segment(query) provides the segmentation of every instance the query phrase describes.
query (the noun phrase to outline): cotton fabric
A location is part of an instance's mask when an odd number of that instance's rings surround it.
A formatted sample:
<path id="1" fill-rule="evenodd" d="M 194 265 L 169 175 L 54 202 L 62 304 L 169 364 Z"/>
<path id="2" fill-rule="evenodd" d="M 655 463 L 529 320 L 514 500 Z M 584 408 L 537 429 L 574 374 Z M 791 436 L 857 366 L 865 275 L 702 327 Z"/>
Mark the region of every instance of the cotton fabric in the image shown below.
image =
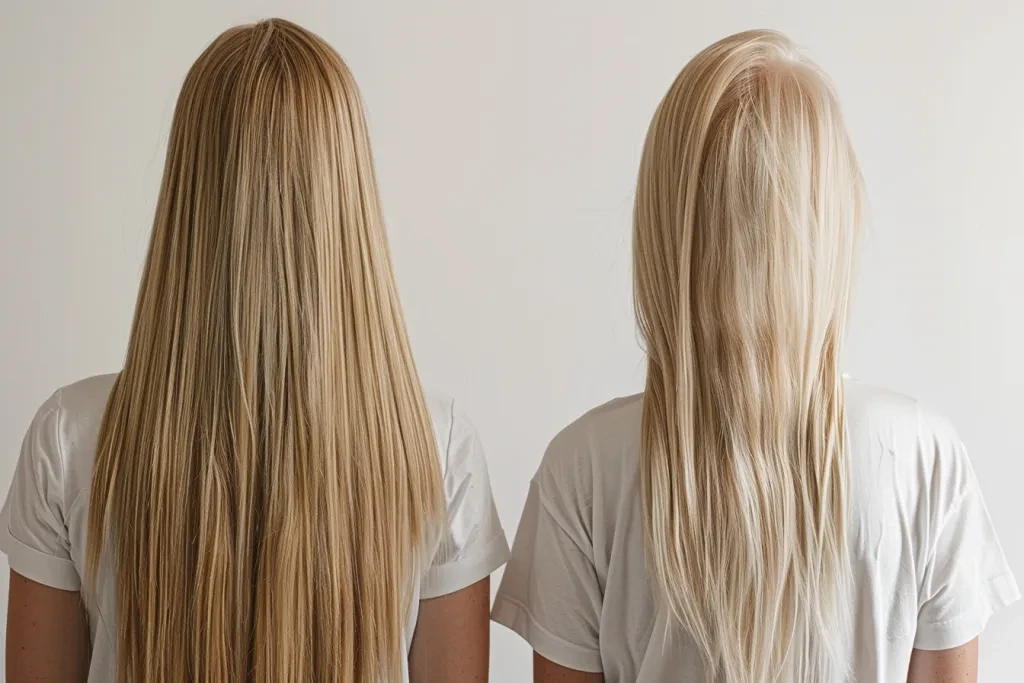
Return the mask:
<path id="1" fill-rule="evenodd" d="M 80 591 L 84 575 L 89 494 L 100 423 L 116 374 L 90 378 L 60 389 L 39 409 L 25 437 L 16 471 L 0 516 L 0 548 L 7 556 L 11 569 L 38 583 L 67 591 Z M 450 594 L 485 578 L 506 561 L 509 549 L 493 501 L 483 448 L 474 428 L 452 399 L 438 394 L 428 394 L 427 400 L 442 466 L 444 491 L 447 507 L 443 542 L 439 539 L 429 568 L 414 587 L 412 606 L 405 628 L 406 648 L 410 646 L 417 620 L 419 600 Z M 111 574 L 109 558 L 101 558 L 96 595 L 84 595 L 93 640 L 89 683 L 112 682 L 116 677 L 117 651 L 116 577 Z"/>
<path id="2" fill-rule="evenodd" d="M 981 633 L 991 614 L 1020 598 L 1019 591 L 999 544 L 963 443 L 949 423 L 909 398 L 848 380 L 845 387 L 849 438 L 852 510 L 847 534 L 853 569 L 853 627 L 849 642 L 851 682 L 869 683 L 905 680 L 912 649 L 948 649 L 968 642 Z M 705 680 L 700 652 L 679 626 L 669 629 L 668 616 L 656 601 L 646 569 L 639 472 L 642 395 L 618 399 L 591 411 L 563 430 L 552 442 L 533 481 L 493 610 L 493 619 L 520 634 L 541 656 L 570 669 L 603 673 L 606 683 L 656 683 Z"/>

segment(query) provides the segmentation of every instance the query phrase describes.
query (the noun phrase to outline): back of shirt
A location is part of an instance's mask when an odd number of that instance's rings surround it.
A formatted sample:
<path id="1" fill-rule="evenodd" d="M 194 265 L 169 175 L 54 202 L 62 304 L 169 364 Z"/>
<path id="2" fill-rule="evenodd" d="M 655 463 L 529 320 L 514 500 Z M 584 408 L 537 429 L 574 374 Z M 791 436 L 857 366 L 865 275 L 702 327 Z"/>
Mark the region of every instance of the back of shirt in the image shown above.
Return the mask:
<path id="1" fill-rule="evenodd" d="M 89 500 L 99 430 L 116 375 L 92 377 L 58 390 L 38 411 L 26 434 L 15 475 L 0 515 L 0 550 L 7 555 L 11 569 L 40 584 L 68 591 L 81 591 L 85 575 Z M 437 443 L 446 507 L 440 538 L 435 539 L 431 564 L 415 584 L 404 636 L 409 649 L 418 617 L 419 601 L 456 592 L 486 577 L 506 561 L 508 549 L 493 500 L 483 449 L 475 429 L 452 399 L 429 393 L 426 398 Z M 109 546 L 102 555 L 94 590 L 83 593 L 92 639 L 89 682 L 113 682 L 116 674 L 118 638 L 116 577 Z M 409 680 L 403 663 L 403 681 Z"/>
<path id="2" fill-rule="evenodd" d="M 905 681 L 912 649 L 947 649 L 969 642 L 981 632 L 992 613 L 1020 597 L 997 539 L 963 445 L 949 423 L 905 397 L 847 380 L 845 389 L 850 451 L 850 513 L 848 535 L 853 577 L 850 679 L 859 683 Z M 644 527 L 639 474 L 642 395 L 615 400 L 584 415 L 555 437 L 531 486 L 508 565 L 494 607 L 493 618 L 520 634 L 545 658 L 576 671 L 603 672 L 606 683 L 705 680 L 700 652 L 686 634 L 671 626 L 666 611 L 657 607 L 645 566 Z"/>

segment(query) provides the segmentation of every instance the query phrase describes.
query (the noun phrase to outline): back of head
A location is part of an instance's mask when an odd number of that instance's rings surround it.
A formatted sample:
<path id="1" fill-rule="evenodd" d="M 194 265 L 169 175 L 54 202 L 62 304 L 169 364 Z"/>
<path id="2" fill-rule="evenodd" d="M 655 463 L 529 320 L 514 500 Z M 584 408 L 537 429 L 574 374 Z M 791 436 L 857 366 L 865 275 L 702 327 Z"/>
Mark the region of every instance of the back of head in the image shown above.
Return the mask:
<path id="1" fill-rule="evenodd" d="M 119 681 L 337 681 L 360 683 L 398 678 L 404 653 L 403 628 L 417 566 L 443 506 L 434 436 L 402 322 L 382 221 L 365 123 L 355 82 L 338 55 L 317 36 L 287 21 L 272 20 L 225 31 L 198 59 L 185 80 L 176 108 L 155 220 L 124 369 L 109 400 L 100 435 L 90 507 L 88 559 L 94 578 L 103 552 L 111 552 L 118 604 Z"/>
<path id="2" fill-rule="evenodd" d="M 833 92 L 826 78 L 779 33 L 758 30 L 731 36 L 705 49 L 684 68 L 657 110 L 645 144 L 636 198 L 634 243 L 636 308 L 649 359 L 643 414 L 642 476 L 649 570 L 675 617 L 702 650 L 710 678 L 736 683 L 843 680 L 845 672 L 846 582 L 849 564 L 844 530 L 847 465 L 842 385 L 838 367 L 860 218 L 861 180 Z"/>

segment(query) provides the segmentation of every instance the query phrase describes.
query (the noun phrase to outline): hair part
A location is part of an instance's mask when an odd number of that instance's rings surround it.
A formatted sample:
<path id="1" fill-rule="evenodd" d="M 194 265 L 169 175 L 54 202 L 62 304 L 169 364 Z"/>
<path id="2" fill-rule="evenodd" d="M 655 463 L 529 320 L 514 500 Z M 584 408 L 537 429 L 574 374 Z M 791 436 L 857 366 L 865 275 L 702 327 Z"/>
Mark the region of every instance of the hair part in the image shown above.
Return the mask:
<path id="1" fill-rule="evenodd" d="M 160 194 L 124 368 L 110 397 L 100 433 L 89 514 L 88 573 L 93 583 L 105 547 L 112 555 L 117 589 L 119 681 L 306 681 L 374 683 L 399 679 L 405 652 L 403 630 L 417 573 L 444 506 L 434 434 L 407 339 L 389 258 L 366 126 L 355 81 L 338 55 L 319 37 L 290 22 L 276 19 L 228 30 L 208 47 L 187 74 L 175 111 Z"/>
<path id="2" fill-rule="evenodd" d="M 732 36 L 708 47 L 684 67 L 657 110 L 644 145 L 635 206 L 634 250 L 636 314 L 649 357 L 642 421 L 642 491 L 649 572 L 667 607 L 703 653 L 708 679 L 739 683 L 844 681 L 847 659 L 849 561 L 846 538 L 848 461 L 843 386 L 838 366 L 846 321 L 861 213 L 861 178 L 834 93 L 826 77 L 780 33 L 754 30 Z"/>

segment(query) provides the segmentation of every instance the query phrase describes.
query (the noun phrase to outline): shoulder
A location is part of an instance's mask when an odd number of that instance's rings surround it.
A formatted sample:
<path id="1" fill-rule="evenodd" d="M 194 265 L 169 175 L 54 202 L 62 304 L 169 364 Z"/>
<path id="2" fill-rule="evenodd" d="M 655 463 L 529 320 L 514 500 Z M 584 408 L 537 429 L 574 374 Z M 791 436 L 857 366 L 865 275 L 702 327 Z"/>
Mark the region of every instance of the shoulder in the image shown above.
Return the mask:
<path id="1" fill-rule="evenodd" d="M 5 512 L 11 529 L 20 524 L 24 540 L 32 535 L 46 546 L 47 552 L 55 552 L 59 529 L 69 527 L 78 501 L 88 499 L 82 495 L 89 487 L 99 428 L 115 375 L 87 379 L 58 389 L 40 406 L 26 432 Z"/>
<path id="2" fill-rule="evenodd" d="M 89 438 L 97 433 L 103 418 L 109 398 L 117 378 L 118 374 L 106 374 L 86 378 L 57 390 L 54 395 L 59 407 L 59 415 L 63 442 L 65 446 L 74 449 L 81 445 L 88 445 Z"/>
<path id="3" fill-rule="evenodd" d="M 569 424 L 554 437 L 549 448 L 549 452 L 554 452 L 599 446 L 606 448 L 616 448 L 630 442 L 639 428 L 643 399 L 642 393 L 629 396 L 616 398 L 589 410 Z"/>
<path id="4" fill-rule="evenodd" d="M 845 382 L 846 408 L 848 427 L 853 437 L 868 435 L 876 441 L 880 441 L 889 449 L 904 452 L 908 450 L 918 451 L 924 446 L 951 446 L 959 443 L 959 437 L 952 423 L 944 416 L 913 398 L 897 392 L 849 379 Z"/>
<path id="5" fill-rule="evenodd" d="M 442 454 L 447 447 L 454 421 L 455 413 L 455 402 L 452 397 L 442 392 L 430 390 L 424 391 L 424 397 L 435 435 L 436 440 L 439 450 Z"/>
<path id="6" fill-rule="evenodd" d="M 467 414 L 462 404 L 447 394 L 436 391 L 425 391 L 424 395 L 433 428 L 443 475 L 448 476 L 453 470 L 485 468 L 483 448 L 477 430 Z"/>
<path id="7" fill-rule="evenodd" d="M 74 427 L 96 425 L 101 421 L 110 395 L 118 376 L 117 374 L 105 374 L 86 378 L 58 389 L 55 394 L 60 403 L 62 419 L 65 423 Z"/>
<path id="8" fill-rule="evenodd" d="M 48 450 L 60 459 L 67 503 L 71 506 L 79 493 L 88 487 L 102 420 L 111 391 L 117 378 L 115 373 L 86 378 L 58 389 L 42 407 L 32 429 L 47 429 L 53 440 Z M 45 424 L 40 424 L 39 415 L 46 415 Z"/>
<path id="9" fill-rule="evenodd" d="M 896 472 L 902 473 L 903 484 L 912 489 L 927 490 L 941 495 L 943 491 L 962 490 L 970 476 L 970 466 L 965 446 L 953 424 L 943 415 L 913 398 L 891 391 L 852 380 L 846 380 L 846 408 L 849 433 L 854 462 L 890 460 L 894 463 Z"/>
<path id="10" fill-rule="evenodd" d="M 588 411 L 565 427 L 551 440 L 535 478 L 535 482 L 543 496 L 550 497 L 577 494 L 589 498 L 594 490 L 602 481 L 619 487 L 627 485 L 633 480 L 639 456 L 640 435 L 643 395 L 637 394 L 611 400 Z"/>
<path id="11" fill-rule="evenodd" d="M 62 450 L 72 449 L 90 432 L 98 429 L 117 375 L 112 374 L 90 377 L 57 389 L 38 409 L 30 431 L 53 430 L 54 446 Z"/>
<path id="12" fill-rule="evenodd" d="M 895 429 L 902 433 L 909 431 L 916 431 L 920 425 L 942 427 L 943 419 L 938 415 L 933 413 L 916 399 L 898 392 L 848 378 L 844 382 L 847 418 L 854 428 L 876 430 Z"/>

